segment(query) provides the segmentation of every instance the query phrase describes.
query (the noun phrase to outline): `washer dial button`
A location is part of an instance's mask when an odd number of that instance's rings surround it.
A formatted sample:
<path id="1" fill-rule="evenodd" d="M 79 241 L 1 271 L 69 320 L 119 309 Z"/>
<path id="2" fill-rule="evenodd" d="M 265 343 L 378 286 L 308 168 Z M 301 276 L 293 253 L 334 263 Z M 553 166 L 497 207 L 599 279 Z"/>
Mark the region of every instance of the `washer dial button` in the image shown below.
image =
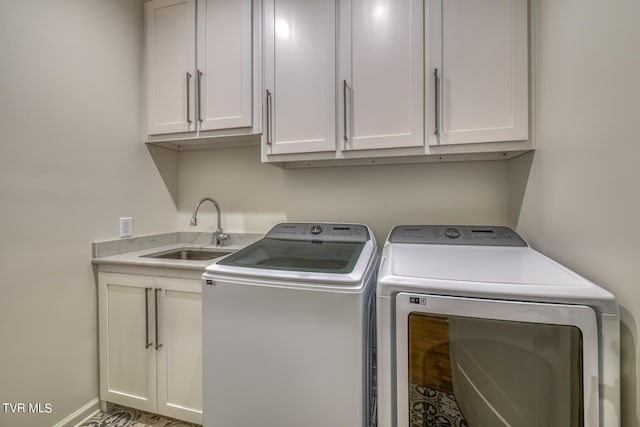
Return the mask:
<path id="1" fill-rule="evenodd" d="M 321 234 L 323 230 L 321 226 L 319 225 L 313 225 L 310 230 L 311 234 L 316 235 Z"/>

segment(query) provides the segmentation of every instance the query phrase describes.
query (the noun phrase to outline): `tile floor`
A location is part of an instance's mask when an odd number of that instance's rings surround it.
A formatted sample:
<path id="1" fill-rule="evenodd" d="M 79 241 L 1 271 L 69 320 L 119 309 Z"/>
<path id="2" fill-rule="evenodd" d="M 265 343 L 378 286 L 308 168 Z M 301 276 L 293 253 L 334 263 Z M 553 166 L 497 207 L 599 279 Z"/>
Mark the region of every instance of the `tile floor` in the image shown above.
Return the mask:
<path id="1" fill-rule="evenodd" d="M 436 426 L 441 427 L 469 427 L 458 407 L 454 397 L 448 394 L 411 384 L 410 389 L 410 427 Z M 113 405 L 107 412 L 101 412 L 77 427 L 200 427 L 199 425 L 160 416 L 117 405 Z"/>
<path id="2" fill-rule="evenodd" d="M 161 416 L 140 411 L 122 406 L 114 405 L 106 412 L 100 412 L 77 427 L 200 427 L 199 425 L 173 419 L 165 418 Z"/>
<path id="3" fill-rule="evenodd" d="M 468 427 L 468 424 L 458 406 L 454 396 L 446 393 L 430 389 L 429 388 L 411 384 L 409 392 L 410 418 L 410 427 Z"/>

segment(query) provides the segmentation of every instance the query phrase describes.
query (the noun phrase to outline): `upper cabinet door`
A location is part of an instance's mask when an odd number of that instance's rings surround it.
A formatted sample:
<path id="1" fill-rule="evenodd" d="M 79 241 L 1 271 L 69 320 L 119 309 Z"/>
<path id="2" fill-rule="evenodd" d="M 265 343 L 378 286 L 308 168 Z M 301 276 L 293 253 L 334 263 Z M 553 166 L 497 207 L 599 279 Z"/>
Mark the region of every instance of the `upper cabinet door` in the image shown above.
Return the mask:
<path id="1" fill-rule="evenodd" d="M 214 130 L 252 126 L 252 0 L 198 0 L 198 44 L 197 67 L 195 82 L 198 93 L 196 112 L 200 130 Z"/>
<path id="2" fill-rule="evenodd" d="M 432 138 L 432 143 L 449 144 L 528 140 L 528 19 L 527 0 L 485 0 L 478 2 L 467 0 L 442 0 L 441 4 L 442 28 L 442 61 L 440 66 L 439 89 L 441 96 L 439 108 L 439 138 Z M 438 65 L 434 64 L 427 75 L 431 78 Z"/>
<path id="3" fill-rule="evenodd" d="M 340 79 L 339 84 L 339 137 L 342 141 L 344 150 L 370 149 L 424 146 L 424 6 L 422 0 L 396 0 L 392 1 L 346 0 L 341 3 Z"/>
<path id="4" fill-rule="evenodd" d="M 147 90 L 148 134 L 158 134 L 193 131 L 196 127 L 194 105 L 194 97 L 196 17 L 195 0 L 154 0 L 146 3 L 147 61 L 148 85 Z"/>
<path id="5" fill-rule="evenodd" d="M 264 0 L 264 75 L 265 83 L 263 140 L 266 145 L 267 154 L 305 153 L 335 150 L 336 129 L 335 124 L 336 82 L 336 0 L 301 1 L 297 0 Z"/>

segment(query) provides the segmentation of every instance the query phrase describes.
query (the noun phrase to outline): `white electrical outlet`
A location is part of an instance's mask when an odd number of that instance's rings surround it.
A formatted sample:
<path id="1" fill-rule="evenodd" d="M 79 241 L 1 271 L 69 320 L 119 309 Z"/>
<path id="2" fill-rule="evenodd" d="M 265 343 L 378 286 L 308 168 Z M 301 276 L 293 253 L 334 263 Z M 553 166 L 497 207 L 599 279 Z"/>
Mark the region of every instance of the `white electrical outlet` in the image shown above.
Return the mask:
<path id="1" fill-rule="evenodd" d="M 133 233 L 132 230 L 132 217 L 127 217 L 123 218 L 120 218 L 120 230 L 119 234 L 121 238 L 126 237 L 131 237 Z"/>

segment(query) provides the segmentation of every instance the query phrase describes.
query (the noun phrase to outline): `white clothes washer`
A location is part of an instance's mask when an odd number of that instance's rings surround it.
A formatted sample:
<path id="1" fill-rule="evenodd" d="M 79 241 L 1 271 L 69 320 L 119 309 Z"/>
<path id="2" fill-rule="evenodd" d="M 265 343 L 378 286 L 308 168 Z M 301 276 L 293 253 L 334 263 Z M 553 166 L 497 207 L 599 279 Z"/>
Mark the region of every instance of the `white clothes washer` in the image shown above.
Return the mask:
<path id="1" fill-rule="evenodd" d="M 317 223 L 283 223 L 276 226 L 257 242 L 208 266 L 203 277 L 203 405 L 203 420 L 206 427 L 276 426 L 281 427 L 366 427 L 371 416 L 372 362 L 372 341 L 375 337 L 374 325 L 375 283 L 377 268 L 377 251 L 373 233 L 366 225 Z"/>
<path id="2" fill-rule="evenodd" d="M 381 257 L 377 289 L 378 337 L 377 341 L 378 425 L 384 427 L 443 425 L 478 427 L 619 427 L 619 320 L 618 307 L 612 294 L 531 248 L 511 229 L 504 227 L 444 226 L 396 226 L 388 236 Z"/>

